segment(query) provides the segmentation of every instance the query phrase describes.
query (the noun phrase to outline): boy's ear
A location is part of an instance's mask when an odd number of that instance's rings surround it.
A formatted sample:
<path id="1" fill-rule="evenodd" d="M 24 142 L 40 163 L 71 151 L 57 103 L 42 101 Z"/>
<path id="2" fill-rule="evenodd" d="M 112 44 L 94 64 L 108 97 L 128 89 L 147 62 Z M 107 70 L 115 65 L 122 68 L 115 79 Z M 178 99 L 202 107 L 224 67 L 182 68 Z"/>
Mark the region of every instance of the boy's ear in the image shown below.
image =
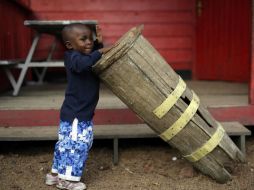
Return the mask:
<path id="1" fill-rule="evenodd" d="M 65 44 L 66 48 L 69 49 L 73 49 L 72 45 L 71 45 L 70 41 L 66 41 Z"/>

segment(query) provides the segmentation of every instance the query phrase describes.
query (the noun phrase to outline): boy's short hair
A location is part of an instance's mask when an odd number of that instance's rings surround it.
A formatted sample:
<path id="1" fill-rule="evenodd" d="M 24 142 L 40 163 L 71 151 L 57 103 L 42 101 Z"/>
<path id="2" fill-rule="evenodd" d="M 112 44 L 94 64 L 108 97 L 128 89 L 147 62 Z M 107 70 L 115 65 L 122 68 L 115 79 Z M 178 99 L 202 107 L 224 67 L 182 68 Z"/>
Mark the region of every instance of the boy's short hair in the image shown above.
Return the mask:
<path id="1" fill-rule="evenodd" d="M 73 24 L 66 25 L 62 30 L 61 35 L 62 33 L 62 38 L 63 42 L 69 41 L 70 39 L 70 34 L 74 28 L 78 28 L 85 27 L 93 32 L 92 26 L 80 23 L 71 23 Z"/>

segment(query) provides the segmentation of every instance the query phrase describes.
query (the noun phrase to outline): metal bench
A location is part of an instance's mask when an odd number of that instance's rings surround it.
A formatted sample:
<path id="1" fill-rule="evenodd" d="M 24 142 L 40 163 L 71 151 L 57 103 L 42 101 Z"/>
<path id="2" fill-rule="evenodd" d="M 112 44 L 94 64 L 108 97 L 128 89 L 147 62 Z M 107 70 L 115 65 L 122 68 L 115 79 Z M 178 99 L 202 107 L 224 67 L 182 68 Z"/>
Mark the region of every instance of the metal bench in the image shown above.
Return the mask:
<path id="1" fill-rule="evenodd" d="M 25 64 L 25 60 L 21 60 L 17 59 L 18 60 L 0 60 L 0 68 L 4 68 L 3 69 L 7 76 L 15 92 L 15 89 L 20 89 L 21 85 L 22 84 L 18 84 L 19 79 L 17 80 L 16 81 L 11 71 L 11 69 L 17 68 L 15 69 L 19 69 L 22 71 L 25 67 L 26 71 L 28 68 L 33 68 L 37 77 L 38 77 L 38 83 L 42 83 L 46 73 L 46 69 L 49 67 L 64 67 L 64 65 L 63 61 L 52 61 L 46 60 L 48 61 L 42 60 L 36 60 L 32 62 L 29 63 L 29 65 Z M 41 68 L 42 70 L 43 71 L 39 72 L 38 68 Z M 24 79 L 25 78 L 22 78 L 22 82 Z"/>
<path id="2" fill-rule="evenodd" d="M 3 68 L 4 72 L 6 73 L 7 77 L 9 80 L 14 90 L 15 88 L 17 84 L 17 83 L 13 75 L 10 70 L 10 69 L 15 67 L 19 64 L 22 63 L 22 60 L 17 60 L 19 59 L 14 60 L 15 59 L 11 60 L 0 60 L 0 68 Z"/>
<path id="3" fill-rule="evenodd" d="M 146 124 L 130 124 L 126 125 L 94 125 L 94 139 L 113 139 L 113 163 L 118 165 L 119 157 L 119 144 L 118 139 L 139 138 L 153 138 L 158 137 L 153 130 L 149 128 Z M 46 127 L 0 127 L 0 141 L 17 141 L 38 140 L 57 140 L 57 126 L 52 126 Z M 251 135 L 251 131 L 246 128 L 238 122 L 223 122 L 222 124 L 224 128 L 228 135 L 237 137 L 237 141 L 236 143 L 245 156 L 246 151 L 245 142 L 245 138 L 247 135 Z"/>
<path id="4" fill-rule="evenodd" d="M 1 60 L 0 66 L 4 66 L 4 69 L 13 88 L 13 97 L 18 95 L 28 69 L 30 68 L 34 68 L 35 73 L 38 78 L 38 83 L 42 83 L 46 73 L 48 67 L 64 67 L 64 63 L 62 59 L 62 61 L 53 61 L 52 56 L 56 48 L 57 42 L 60 38 L 62 28 L 67 25 L 73 23 L 77 23 L 88 24 L 95 28 L 97 21 L 93 20 L 51 20 L 53 21 L 45 20 L 24 20 L 24 25 L 33 29 L 36 31 L 35 35 L 28 53 L 24 61 L 20 62 L 16 62 L 12 60 Z M 54 36 L 55 40 L 50 44 L 49 52 L 47 58 L 42 61 L 35 61 L 33 56 L 36 49 L 38 45 L 38 43 L 42 36 L 42 34 L 46 34 Z M 10 67 L 20 69 L 20 72 L 17 80 L 16 81 L 10 70 Z"/>

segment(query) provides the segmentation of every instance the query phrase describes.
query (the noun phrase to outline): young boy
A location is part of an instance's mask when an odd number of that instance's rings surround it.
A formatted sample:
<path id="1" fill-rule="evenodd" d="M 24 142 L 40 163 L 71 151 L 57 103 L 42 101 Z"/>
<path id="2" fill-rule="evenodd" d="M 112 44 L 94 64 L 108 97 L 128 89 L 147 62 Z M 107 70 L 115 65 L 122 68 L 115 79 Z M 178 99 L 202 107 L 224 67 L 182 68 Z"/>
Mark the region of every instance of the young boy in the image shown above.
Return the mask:
<path id="1" fill-rule="evenodd" d="M 91 68 L 101 57 L 103 53 L 107 52 L 111 48 L 102 48 L 102 40 L 100 32 L 97 30 L 97 43 L 96 45 L 93 39 L 94 35 L 90 27 L 82 24 L 72 24 L 64 27 L 62 31 L 62 37 L 67 50 L 65 53 L 64 62 L 67 74 L 67 78 L 68 82 L 65 94 L 65 99 L 61 108 L 60 114 L 59 139 L 55 146 L 55 149 L 51 173 L 46 175 L 46 185 L 56 185 L 59 189 L 78 190 L 86 189 L 86 185 L 80 181 L 90 147 L 91 149 L 93 138 L 93 124 L 92 120 L 99 97 L 99 80 L 92 72 Z"/>

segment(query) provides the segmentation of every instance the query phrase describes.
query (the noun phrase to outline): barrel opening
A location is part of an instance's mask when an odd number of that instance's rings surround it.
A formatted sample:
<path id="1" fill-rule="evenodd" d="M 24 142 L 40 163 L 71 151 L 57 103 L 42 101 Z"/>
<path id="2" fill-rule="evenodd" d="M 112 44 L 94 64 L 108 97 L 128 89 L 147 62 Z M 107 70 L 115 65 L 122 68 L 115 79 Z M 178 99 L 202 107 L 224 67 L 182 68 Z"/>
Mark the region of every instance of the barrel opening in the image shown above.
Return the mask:
<path id="1" fill-rule="evenodd" d="M 181 99 L 188 105 L 189 105 L 191 101 L 186 97 L 188 96 L 183 96 L 185 97 L 181 96 Z"/>
<path id="2" fill-rule="evenodd" d="M 204 118 L 200 111 L 199 108 L 196 113 L 207 125 L 208 127 L 213 128 L 215 127 L 213 126 L 207 121 L 205 117 Z"/>
<path id="3" fill-rule="evenodd" d="M 203 115 L 198 108 L 195 114 L 199 116 L 207 125 L 208 127 L 213 128 L 215 127 L 211 125 Z M 188 105 L 189 105 L 191 101 L 189 100 L 187 96 L 183 97 L 181 97 L 182 100 Z"/>

